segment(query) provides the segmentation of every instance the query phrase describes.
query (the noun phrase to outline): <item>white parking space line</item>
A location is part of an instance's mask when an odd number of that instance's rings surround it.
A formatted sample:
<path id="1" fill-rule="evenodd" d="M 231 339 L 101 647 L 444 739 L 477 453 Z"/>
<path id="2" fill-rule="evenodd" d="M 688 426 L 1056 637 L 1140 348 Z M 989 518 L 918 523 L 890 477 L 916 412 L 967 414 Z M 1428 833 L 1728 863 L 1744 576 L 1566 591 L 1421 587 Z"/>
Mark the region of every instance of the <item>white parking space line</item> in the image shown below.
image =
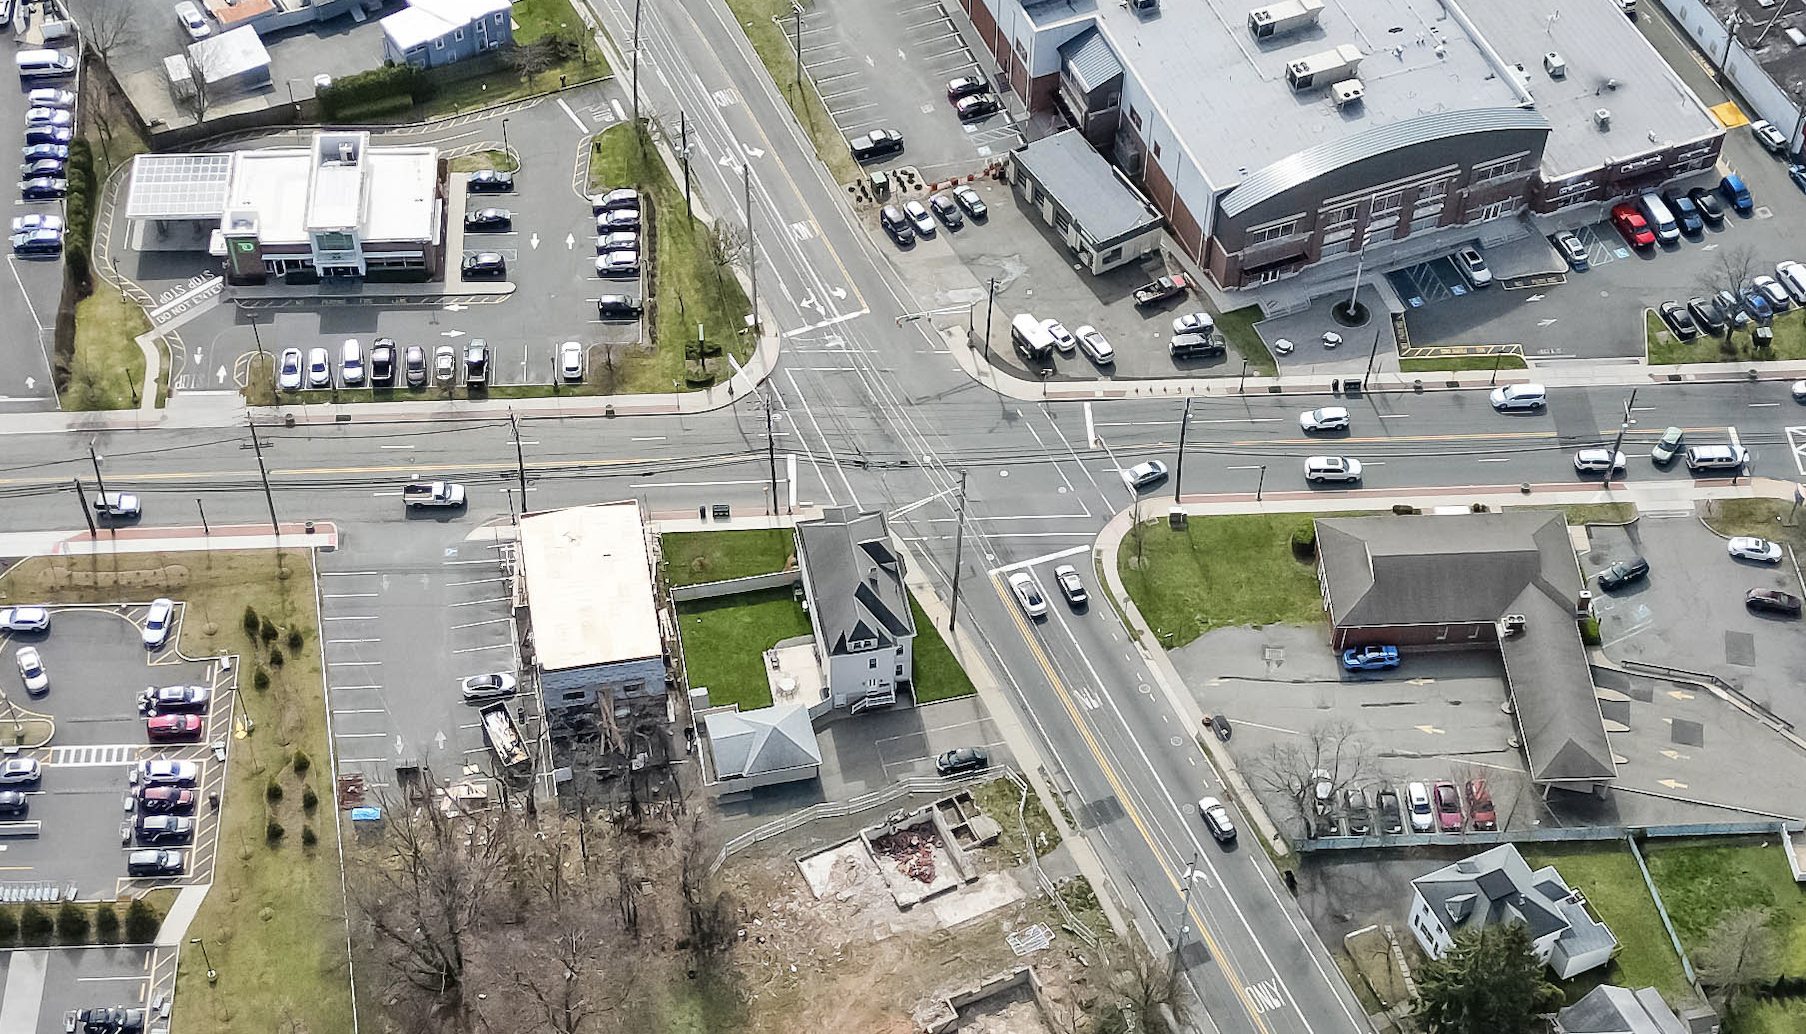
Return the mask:
<path id="1" fill-rule="evenodd" d="M 452 630 L 461 630 L 493 624 L 508 623 L 511 619 L 504 617 L 450 626 Z"/>
<path id="2" fill-rule="evenodd" d="M 329 639 L 325 641 L 330 645 L 345 644 L 359 644 L 380 642 L 381 640 L 377 638 L 353 638 L 351 639 Z"/>
<path id="3" fill-rule="evenodd" d="M 347 572 L 321 572 L 321 577 L 361 577 L 376 576 L 383 572 L 371 571 L 349 571 Z"/>
<path id="4" fill-rule="evenodd" d="M 470 601 L 465 601 L 448 604 L 448 606 L 455 607 L 463 607 L 508 602 L 508 596 Z M 761 485 L 765 482 L 757 482 Z"/>
<path id="5" fill-rule="evenodd" d="M 323 594 L 324 599 L 372 598 L 376 598 L 381 594 L 377 593 L 360 593 L 332 594 Z"/>
<path id="6" fill-rule="evenodd" d="M 380 690 L 382 687 L 378 685 L 345 685 L 331 684 L 330 689 L 335 692 L 342 691 L 367 691 Z"/>
<path id="7" fill-rule="evenodd" d="M 386 738 L 388 734 L 384 732 L 358 733 L 343 732 L 338 732 L 335 737 L 341 739 L 366 738 Z"/>
<path id="8" fill-rule="evenodd" d="M 375 620 L 375 615 L 325 615 L 322 619 L 333 621 L 360 621 Z"/>
<path id="9" fill-rule="evenodd" d="M 455 654 L 464 654 L 494 650 L 499 649 L 513 649 L 513 644 L 509 642 L 505 642 L 497 644 L 457 649 L 452 651 Z"/>
<path id="10" fill-rule="evenodd" d="M 1068 549 L 993 568 L 986 573 L 994 575 L 1003 572 L 1029 568 L 1036 565 L 1066 558 L 1086 552 L 1090 547 L 1086 545 L 1082 545 Z"/>

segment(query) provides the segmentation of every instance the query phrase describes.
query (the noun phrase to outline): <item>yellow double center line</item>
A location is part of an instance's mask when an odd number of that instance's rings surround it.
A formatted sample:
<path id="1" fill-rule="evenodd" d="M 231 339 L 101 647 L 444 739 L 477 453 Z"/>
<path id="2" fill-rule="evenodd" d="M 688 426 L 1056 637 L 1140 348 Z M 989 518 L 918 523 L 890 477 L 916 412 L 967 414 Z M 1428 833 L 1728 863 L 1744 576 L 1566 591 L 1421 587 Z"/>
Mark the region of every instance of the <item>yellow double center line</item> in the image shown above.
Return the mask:
<path id="1" fill-rule="evenodd" d="M 1021 610 L 994 572 L 989 579 L 1001 603 L 1014 621 L 1029 649 L 1063 704 L 1074 726 L 1086 743 L 1100 770 L 1120 801 L 1126 814 L 1140 832 L 1175 892 L 1184 897 L 1183 884 L 1168 866 L 1152 832 L 1138 811 L 1128 790 L 1115 773 L 1091 731 L 1083 720 L 1072 698 L 1028 624 Z M 1272 1034 L 1249 995 L 1246 985 L 1228 955 L 1222 951 L 1198 911 L 1188 906 L 1188 916 L 1213 957 L 1223 969 L 1249 1016 L 1262 1034 Z"/>

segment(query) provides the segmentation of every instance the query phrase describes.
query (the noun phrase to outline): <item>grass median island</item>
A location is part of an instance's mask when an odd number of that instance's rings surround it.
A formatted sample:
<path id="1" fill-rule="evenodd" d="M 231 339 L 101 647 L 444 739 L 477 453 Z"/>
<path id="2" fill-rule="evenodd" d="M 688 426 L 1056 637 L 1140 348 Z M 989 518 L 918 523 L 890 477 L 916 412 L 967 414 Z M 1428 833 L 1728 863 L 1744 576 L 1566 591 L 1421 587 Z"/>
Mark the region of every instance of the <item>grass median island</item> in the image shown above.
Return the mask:
<path id="1" fill-rule="evenodd" d="M 971 695 L 976 691 L 968 676 L 951 651 L 938 629 L 934 626 L 912 594 L 910 603 L 917 633 L 912 646 L 912 687 L 915 703 L 920 704 Z"/>
<path id="2" fill-rule="evenodd" d="M 794 10 L 791 0 L 727 0 L 727 4 L 797 120 L 815 146 L 819 156 L 837 183 L 847 183 L 859 178 L 860 170 L 812 80 L 805 70 L 799 88 L 795 47 L 789 35 L 777 22 L 777 18 L 792 19 L 786 23 L 794 26 Z M 806 14 L 814 5 L 812 0 L 800 0 Z"/>
<path id="3" fill-rule="evenodd" d="M 791 587 L 778 588 L 677 603 L 687 681 L 691 687 L 708 687 L 711 707 L 737 703 L 742 711 L 772 706 L 762 653 L 783 639 L 812 634 L 808 615 L 794 597 Z"/>
<path id="4" fill-rule="evenodd" d="M 1571 1003 L 1600 984 L 1609 983 L 1636 988 L 1655 986 L 1670 1003 L 1690 997 L 1692 992 L 1636 862 L 1623 842 L 1521 845 L 1521 852 L 1532 869 L 1552 864 L 1569 885 L 1584 892 L 1596 915 L 1611 929 L 1621 948 L 1608 964 L 1560 984 Z"/>
<path id="5" fill-rule="evenodd" d="M 1461 372 L 1527 369 L 1527 364 L 1521 356 L 1512 354 L 1499 356 L 1459 356 L 1400 359 L 1400 369 L 1402 373 L 1424 373 Z"/>
<path id="6" fill-rule="evenodd" d="M 1145 521 L 1125 537 L 1116 558 L 1125 589 L 1154 633 L 1168 649 L 1184 645 L 1215 628 L 1277 624 L 1312 624 L 1324 621 L 1323 604 L 1312 555 L 1302 560 L 1293 550 L 1293 534 L 1312 529 L 1313 517 L 1333 514 L 1191 516 L 1184 529 L 1172 530 L 1164 519 Z"/>
<path id="7" fill-rule="evenodd" d="M 749 247 L 741 227 L 729 220 L 710 226 L 687 213 L 681 188 L 671 179 L 644 127 L 619 125 L 596 135 L 591 144 L 589 181 L 592 192 L 622 186 L 637 186 L 651 201 L 648 232 L 655 249 L 642 277 L 649 346 L 591 359 L 592 369 L 609 361 L 617 363 L 612 377 L 619 391 L 660 392 L 696 388 L 727 380 L 731 373 L 724 351 L 745 364 L 755 347 L 744 323 L 751 306 L 732 270 Z M 699 323 L 707 354 L 696 356 Z"/>
<path id="8" fill-rule="evenodd" d="M 1784 521 L 1793 509 L 1791 501 L 1765 498 L 1735 498 L 1708 500 L 1705 511 L 1705 524 L 1719 535 L 1760 537 L 1790 545 L 1796 553 L 1806 552 L 1806 526 L 1799 523 L 1789 525 Z"/>
<path id="9" fill-rule="evenodd" d="M 146 389 L 144 355 L 135 338 L 152 329 L 142 307 L 126 299 L 119 290 L 97 279 L 94 293 L 76 304 L 74 345 L 67 384 L 62 400 L 65 408 L 79 410 L 111 410 L 137 408 Z"/>
<path id="10" fill-rule="evenodd" d="M 1751 332 L 1754 326 L 1732 332 L 1728 345 L 1723 335 L 1702 334 L 1690 341 L 1679 341 L 1655 312 L 1646 314 L 1646 335 L 1649 364 L 1654 365 L 1729 362 L 1741 363 L 1806 358 L 1806 310 L 1795 309 L 1774 317 L 1770 324 L 1774 332 L 1773 347 L 1758 349 L 1753 347 Z"/>
<path id="11" fill-rule="evenodd" d="M 233 741 L 220 812 L 201 818 L 221 823 L 211 888 L 186 936 L 204 938 L 218 980 L 210 986 L 200 952 L 184 949 L 177 973 L 177 1022 L 183 1031 L 217 1034 L 256 1030 L 349 1031 L 351 1026 L 345 916 L 326 726 L 311 555 L 303 550 L 36 558 L 20 561 L 0 579 L 0 603 L 111 603 L 163 593 L 183 603 L 179 647 L 186 657 L 238 655 L 240 684 L 235 706 L 255 724 L 250 735 Z M 247 609 L 256 616 L 256 634 L 247 630 Z"/>
<path id="12" fill-rule="evenodd" d="M 787 528 L 668 533 L 660 537 L 667 584 L 678 586 L 706 583 L 787 570 L 795 553 L 794 532 Z"/>

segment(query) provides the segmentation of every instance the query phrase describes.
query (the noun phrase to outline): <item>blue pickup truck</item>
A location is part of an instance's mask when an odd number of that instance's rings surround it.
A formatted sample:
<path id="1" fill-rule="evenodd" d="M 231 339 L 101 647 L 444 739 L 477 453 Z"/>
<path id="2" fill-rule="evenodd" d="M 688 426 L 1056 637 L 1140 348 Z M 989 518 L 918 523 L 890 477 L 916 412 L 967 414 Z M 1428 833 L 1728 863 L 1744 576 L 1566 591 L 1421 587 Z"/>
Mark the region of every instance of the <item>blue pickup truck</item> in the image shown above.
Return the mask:
<path id="1" fill-rule="evenodd" d="M 1342 657 L 1343 668 L 1349 671 L 1366 671 L 1388 669 L 1398 667 L 1400 655 L 1396 646 L 1367 646 L 1344 651 Z"/>

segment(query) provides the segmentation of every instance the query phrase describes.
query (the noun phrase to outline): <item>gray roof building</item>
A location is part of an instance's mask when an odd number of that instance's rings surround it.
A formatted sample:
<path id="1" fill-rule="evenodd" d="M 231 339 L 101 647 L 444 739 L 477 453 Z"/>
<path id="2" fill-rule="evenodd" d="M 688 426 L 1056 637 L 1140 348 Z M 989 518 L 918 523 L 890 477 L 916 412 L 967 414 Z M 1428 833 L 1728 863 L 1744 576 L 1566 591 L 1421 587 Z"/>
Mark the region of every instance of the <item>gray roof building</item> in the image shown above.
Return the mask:
<path id="1" fill-rule="evenodd" d="M 1423 644 L 1498 641 L 1504 658 L 1514 714 L 1534 782 L 1585 789 L 1615 778 L 1616 770 L 1576 617 L 1583 582 L 1561 513 L 1528 512 L 1318 519 L 1316 524 L 1321 576 L 1338 643 L 1403 639 Z"/>
<path id="2" fill-rule="evenodd" d="M 1153 246 L 1140 249 L 1123 247 L 1139 239 L 1152 242 L 1154 234 L 1166 223 L 1163 215 L 1086 141 L 1080 132 L 1069 129 L 1018 148 L 1010 152 L 1011 182 L 1024 192 L 1074 249 L 1101 258 L 1088 262 L 1096 273 Z M 1096 48 L 1083 44 L 1077 49 L 1086 56 L 1089 75 L 1106 74 L 1111 66 L 1102 60 L 1108 53 L 1099 40 Z M 1040 189 L 1034 190 L 1024 185 L 1025 178 Z M 1055 209 L 1051 214 L 1045 207 L 1050 200 Z M 1115 258 L 1103 258 L 1116 251 Z"/>
<path id="3" fill-rule="evenodd" d="M 1560 1010 L 1555 1016 L 1554 1027 L 1557 1034 L 1687 1034 L 1687 1027 L 1668 1006 L 1654 987 L 1647 987 L 1636 991 L 1617 985 L 1599 985 L 1572 1005 Z"/>
<path id="4" fill-rule="evenodd" d="M 1617 942 L 1610 930 L 1587 911 L 1583 896 L 1565 883 L 1553 866 L 1532 871 L 1513 844 L 1504 844 L 1434 871 L 1412 881 L 1417 896 L 1412 908 L 1412 930 L 1428 953 L 1438 957 L 1451 941 L 1464 932 L 1512 922 L 1524 923 L 1541 959 L 1564 978 L 1607 962 Z"/>
<path id="5" fill-rule="evenodd" d="M 796 704 L 745 711 L 728 711 L 704 714 L 704 724 L 718 780 L 751 780 L 761 785 L 814 777 L 823 758 L 806 706 Z"/>
<path id="6" fill-rule="evenodd" d="M 844 655 L 892 645 L 914 636 L 915 628 L 904 578 L 904 560 L 891 546 L 883 512 L 859 512 L 850 507 L 825 507 L 821 518 L 796 524 L 799 558 L 808 589 L 812 618 L 821 644 L 829 655 Z"/>

